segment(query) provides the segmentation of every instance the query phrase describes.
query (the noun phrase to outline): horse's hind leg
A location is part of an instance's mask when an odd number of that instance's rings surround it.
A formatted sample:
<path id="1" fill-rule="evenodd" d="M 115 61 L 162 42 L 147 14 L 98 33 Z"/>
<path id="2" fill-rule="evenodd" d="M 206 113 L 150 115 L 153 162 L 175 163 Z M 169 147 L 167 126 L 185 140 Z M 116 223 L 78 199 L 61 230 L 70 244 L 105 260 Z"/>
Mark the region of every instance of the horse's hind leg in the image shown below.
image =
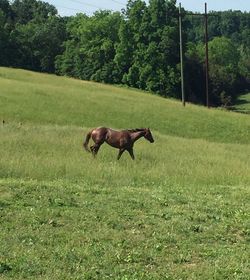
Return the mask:
<path id="1" fill-rule="evenodd" d="M 100 148 L 101 144 L 94 144 L 94 145 L 90 147 L 92 154 L 94 157 L 96 156 Z"/>
<path id="2" fill-rule="evenodd" d="M 90 145 L 90 149 L 93 156 L 94 150 L 94 146 L 96 145 L 92 145 L 91 147 Z"/>

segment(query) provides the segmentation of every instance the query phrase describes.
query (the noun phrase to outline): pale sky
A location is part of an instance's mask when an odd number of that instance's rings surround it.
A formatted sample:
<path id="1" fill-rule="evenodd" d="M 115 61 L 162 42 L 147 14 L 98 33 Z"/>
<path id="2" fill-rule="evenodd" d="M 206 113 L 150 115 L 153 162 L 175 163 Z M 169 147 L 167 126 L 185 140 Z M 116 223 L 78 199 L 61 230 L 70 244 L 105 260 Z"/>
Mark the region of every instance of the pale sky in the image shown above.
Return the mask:
<path id="1" fill-rule="evenodd" d="M 49 3 L 55 6 L 61 16 L 65 16 L 74 15 L 81 12 L 90 15 L 94 12 L 99 9 L 106 9 L 116 11 L 120 11 L 121 9 L 126 7 L 127 0 L 42 0 Z M 195 12 L 204 12 L 204 3 L 207 2 L 208 10 L 209 11 L 235 10 L 238 10 L 250 12 L 250 0 L 178 0 L 177 3 L 178 6 L 180 1 L 182 5 L 186 10 L 189 10 Z M 148 0 L 144 2 L 148 2 Z"/>

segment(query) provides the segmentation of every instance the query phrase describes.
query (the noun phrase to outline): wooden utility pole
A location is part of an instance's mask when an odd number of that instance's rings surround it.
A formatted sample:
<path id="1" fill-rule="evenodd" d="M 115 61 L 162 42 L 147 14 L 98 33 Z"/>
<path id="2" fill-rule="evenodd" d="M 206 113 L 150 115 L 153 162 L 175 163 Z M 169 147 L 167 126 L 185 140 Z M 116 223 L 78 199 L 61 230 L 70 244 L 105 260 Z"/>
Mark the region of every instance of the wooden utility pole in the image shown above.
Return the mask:
<path id="1" fill-rule="evenodd" d="M 182 103 L 184 107 L 185 105 L 185 100 L 184 83 L 184 73 L 183 66 L 184 68 L 183 63 L 183 54 L 182 37 L 182 22 L 181 7 L 181 3 L 179 3 L 179 28 L 180 44 L 180 54 L 181 70 L 181 83 L 182 99 Z"/>
<path id="2" fill-rule="evenodd" d="M 188 15 L 197 16 L 204 16 L 205 34 L 205 76 L 206 83 L 205 81 L 206 87 L 206 105 L 209 109 L 210 106 L 209 101 L 209 65 L 208 46 L 208 16 L 211 16 L 211 14 L 208 15 L 207 10 L 207 3 L 205 3 L 205 12 L 204 14 L 192 13 L 187 13 Z M 179 3 L 179 16 L 180 36 L 180 50 L 181 70 L 182 90 L 182 97 L 183 105 L 185 106 L 184 86 L 183 67 L 183 60 L 182 41 L 182 26 L 181 7 L 181 3 Z"/>
<path id="3" fill-rule="evenodd" d="M 205 70 L 206 68 L 206 104 L 209 109 L 209 66 L 208 49 L 208 20 L 207 7 L 207 3 L 205 3 L 205 15 L 204 13 L 205 19 L 205 39 L 206 53 L 205 66 L 206 64 Z"/>

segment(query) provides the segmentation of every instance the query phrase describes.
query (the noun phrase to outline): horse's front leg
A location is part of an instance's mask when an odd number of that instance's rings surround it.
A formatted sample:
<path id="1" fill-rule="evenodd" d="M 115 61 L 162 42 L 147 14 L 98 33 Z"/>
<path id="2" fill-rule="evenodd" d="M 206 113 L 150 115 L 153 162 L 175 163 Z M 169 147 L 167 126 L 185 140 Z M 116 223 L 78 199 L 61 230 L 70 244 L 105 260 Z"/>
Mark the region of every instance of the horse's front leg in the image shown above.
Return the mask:
<path id="1" fill-rule="evenodd" d="M 132 147 L 128 149 L 127 149 L 130 155 L 133 160 L 135 159 L 133 151 L 133 147 Z"/>
<path id="2" fill-rule="evenodd" d="M 117 157 L 117 160 L 119 160 L 121 156 L 125 150 L 126 149 L 120 149 Z"/>

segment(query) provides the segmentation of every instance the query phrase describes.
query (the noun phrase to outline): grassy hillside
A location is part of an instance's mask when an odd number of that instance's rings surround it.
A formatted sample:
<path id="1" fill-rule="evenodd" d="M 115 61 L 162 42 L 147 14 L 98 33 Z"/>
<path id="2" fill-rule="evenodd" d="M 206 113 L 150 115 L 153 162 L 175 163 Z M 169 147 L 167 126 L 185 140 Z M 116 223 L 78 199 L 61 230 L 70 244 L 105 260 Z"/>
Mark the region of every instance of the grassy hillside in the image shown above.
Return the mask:
<path id="1" fill-rule="evenodd" d="M 188 105 L 184 109 L 180 103 L 132 90 L 20 70 L 0 68 L 0 118 L 6 121 L 0 128 L 0 279 L 194 279 L 249 279 L 249 210 L 250 160 L 250 116 Z M 119 162 L 116 161 L 117 150 L 103 144 L 96 160 L 82 150 L 82 139 L 90 128 L 102 125 L 118 128 L 150 127 L 156 140 L 153 145 L 142 139 L 135 144 L 135 162 L 125 153 Z"/>
<path id="2" fill-rule="evenodd" d="M 235 111 L 243 113 L 250 114 L 250 93 L 245 94 L 241 95 L 238 99 L 235 107 L 234 108 Z"/>
<path id="3" fill-rule="evenodd" d="M 68 125 L 72 125 L 80 127 L 94 127 L 102 125 L 120 128 L 149 126 L 154 130 L 166 135 L 177 136 L 188 138 L 196 138 L 225 143 L 250 143 L 250 128 L 249 117 L 233 113 L 228 113 L 218 110 L 206 110 L 205 108 L 191 105 L 186 106 L 189 108 L 183 108 L 179 102 L 167 100 L 148 94 L 137 91 L 100 84 L 76 80 L 44 74 L 38 74 L 26 71 L 0 68 L 1 88 L 0 98 L 1 104 L 0 117 L 5 119 L 8 122 L 22 122 L 35 124 Z"/>

